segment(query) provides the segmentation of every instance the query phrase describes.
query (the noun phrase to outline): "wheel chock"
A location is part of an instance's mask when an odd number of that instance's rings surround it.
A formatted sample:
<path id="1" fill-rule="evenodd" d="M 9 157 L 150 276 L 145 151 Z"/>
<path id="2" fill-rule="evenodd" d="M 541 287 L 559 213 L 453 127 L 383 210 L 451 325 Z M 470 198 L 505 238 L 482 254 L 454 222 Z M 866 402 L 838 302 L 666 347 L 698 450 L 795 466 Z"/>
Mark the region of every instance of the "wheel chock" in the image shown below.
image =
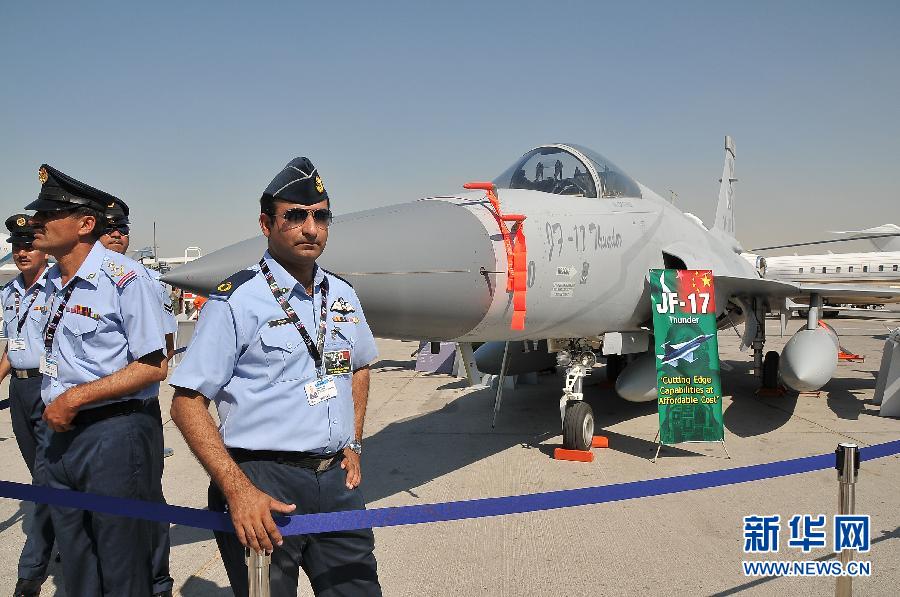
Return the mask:
<path id="1" fill-rule="evenodd" d="M 783 386 L 779 386 L 775 388 L 767 388 L 763 387 L 759 388 L 755 391 L 755 395 L 762 397 L 780 397 L 786 395 L 787 391 Z"/>
<path id="2" fill-rule="evenodd" d="M 855 353 L 851 353 L 841 348 L 840 353 L 839 351 L 838 359 L 843 361 L 860 362 L 865 362 L 865 357 Z"/>
<path id="3" fill-rule="evenodd" d="M 593 448 L 609 448 L 609 443 L 608 438 L 605 436 L 593 436 L 591 446 Z"/>
<path id="4" fill-rule="evenodd" d="M 581 462 L 593 462 L 594 458 L 593 452 L 585 450 L 586 451 L 578 450 L 570 450 L 562 448 L 556 448 L 554 451 L 554 459 Z"/>

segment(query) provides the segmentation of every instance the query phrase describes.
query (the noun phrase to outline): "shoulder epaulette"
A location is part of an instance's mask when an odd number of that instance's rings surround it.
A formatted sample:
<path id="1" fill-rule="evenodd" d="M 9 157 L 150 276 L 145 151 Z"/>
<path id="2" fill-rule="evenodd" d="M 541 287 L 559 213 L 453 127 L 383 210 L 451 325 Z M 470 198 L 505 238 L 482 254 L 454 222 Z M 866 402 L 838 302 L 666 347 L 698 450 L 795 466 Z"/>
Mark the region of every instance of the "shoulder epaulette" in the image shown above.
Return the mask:
<path id="1" fill-rule="evenodd" d="M 331 276 L 342 281 L 350 287 L 353 288 L 353 286 L 349 281 L 342 277 L 334 273 L 329 270 L 323 268 L 323 270 L 326 274 Z"/>
<path id="2" fill-rule="evenodd" d="M 214 291 L 210 293 L 210 298 L 214 297 L 228 299 L 239 286 L 252 279 L 257 274 L 256 270 L 250 269 L 247 269 L 237 272 L 221 282 Z"/>
<path id="3" fill-rule="evenodd" d="M 123 289 L 135 279 L 138 275 L 137 270 L 131 266 L 131 264 L 124 261 L 121 264 L 108 258 L 103 261 L 101 269 L 115 284 L 119 289 Z"/>

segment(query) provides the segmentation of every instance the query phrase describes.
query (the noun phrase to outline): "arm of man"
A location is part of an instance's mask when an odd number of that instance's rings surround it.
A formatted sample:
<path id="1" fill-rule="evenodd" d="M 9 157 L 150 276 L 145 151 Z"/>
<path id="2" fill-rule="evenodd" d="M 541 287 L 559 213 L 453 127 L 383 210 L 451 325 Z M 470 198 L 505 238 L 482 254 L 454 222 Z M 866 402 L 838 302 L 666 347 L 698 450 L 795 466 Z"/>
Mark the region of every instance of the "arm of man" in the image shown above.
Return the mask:
<path id="1" fill-rule="evenodd" d="M 352 392 L 354 412 L 354 439 L 358 442 L 362 441 L 364 423 L 370 383 L 370 369 L 367 364 L 352 373 Z M 349 448 L 344 448 L 345 458 L 341 465 L 347 472 L 346 484 L 348 489 L 353 489 L 361 484 L 361 468 L 360 455 Z"/>
<path id="2" fill-rule="evenodd" d="M 236 535 L 242 544 L 259 552 L 264 550 L 271 554 L 275 545 L 282 546 L 283 540 L 272 516 L 272 511 L 284 514 L 292 513 L 297 506 L 278 501 L 254 486 L 229 454 L 219 434 L 216 424 L 208 410 L 209 400 L 196 391 L 184 388 L 176 388 L 170 412 L 173 420 L 183 435 L 189 447 L 225 496 Z"/>
<path id="3" fill-rule="evenodd" d="M 72 387 L 59 396 L 45 409 L 43 418 L 54 431 L 63 432 L 73 428 L 71 422 L 81 407 L 99 402 L 123 397 L 134 393 L 153 383 L 161 382 L 166 378 L 168 369 L 167 358 L 161 349 L 144 356 L 112 374 L 91 382 Z"/>
<path id="4" fill-rule="evenodd" d="M 11 370 L 11 366 L 9 362 L 8 357 L 7 349 L 5 349 L 3 355 L 1 360 L 0 358 L 0 383 L 9 375 Z"/>
<path id="5" fill-rule="evenodd" d="M 242 544 L 257 551 L 270 551 L 283 542 L 272 517 L 271 511 L 289 515 L 296 507 L 278 501 L 256 488 L 230 456 L 214 421 L 208 410 L 209 398 L 214 398 L 232 378 L 243 348 L 234 314 L 227 301 L 214 299 L 209 301 L 200 318 L 188 349 L 169 383 L 176 389 L 170 414 L 191 449 L 225 496 L 236 535 Z"/>

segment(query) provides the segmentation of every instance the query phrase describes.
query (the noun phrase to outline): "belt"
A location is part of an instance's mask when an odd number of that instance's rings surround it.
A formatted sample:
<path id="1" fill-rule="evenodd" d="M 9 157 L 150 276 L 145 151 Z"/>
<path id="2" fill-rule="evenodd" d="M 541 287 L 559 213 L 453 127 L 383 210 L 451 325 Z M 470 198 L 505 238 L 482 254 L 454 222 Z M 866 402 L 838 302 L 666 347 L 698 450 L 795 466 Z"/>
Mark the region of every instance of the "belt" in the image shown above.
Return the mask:
<path id="1" fill-rule="evenodd" d="M 37 377 L 41 375 L 39 368 L 29 369 L 19 369 L 11 368 L 11 371 L 14 377 L 18 379 L 25 379 L 30 378 Z"/>
<path id="2" fill-rule="evenodd" d="M 251 461 L 271 461 L 297 467 L 312 469 L 318 472 L 324 471 L 343 459 L 343 452 L 319 455 L 303 452 L 275 451 L 263 450 L 251 450 L 236 448 L 228 448 L 229 453 L 235 461 L 239 463 Z"/>
<path id="3" fill-rule="evenodd" d="M 139 412 L 144 409 L 144 401 L 139 399 L 133 399 L 127 401 L 119 402 L 78 412 L 72 422 L 75 425 L 87 425 L 113 417 L 127 415 Z"/>

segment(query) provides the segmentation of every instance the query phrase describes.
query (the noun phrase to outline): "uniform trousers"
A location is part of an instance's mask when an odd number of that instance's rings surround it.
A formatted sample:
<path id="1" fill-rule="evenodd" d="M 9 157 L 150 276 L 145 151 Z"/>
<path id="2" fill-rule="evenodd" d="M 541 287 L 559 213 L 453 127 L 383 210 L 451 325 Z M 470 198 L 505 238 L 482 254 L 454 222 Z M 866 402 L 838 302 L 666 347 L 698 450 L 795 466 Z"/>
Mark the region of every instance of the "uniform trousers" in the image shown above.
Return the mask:
<path id="1" fill-rule="evenodd" d="M 153 460 L 160 453 L 154 440 L 158 423 L 148 404 L 142 411 L 108 418 L 83 425 L 76 425 L 72 431 L 52 433 L 45 449 L 38 453 L 38 479 L 50 487 L 124 498 L 153 501 L 158 480 L 153 478 L 156 470 Z M 144 597 L 151 595 L 153 536 L 157 523 L 125 517 L 54 506 L 50 508 L 62 558 L 66 594 L 81 597 L 115 596 Z"/>
<path id="2" fill-rule="evenodd" d="M 171 576 L 169 567 L 170 545 L 170 525 L 167 521 L 163 523 L 155 523 L 155 527 L 153 532 L 152 589 L 153 594 L 171 591 L 174 585 L 174 581 Z M 147 409 L 157 422 L 153 443 L 152 451 L 154 469 L 153 474 L 153 500 L 161 503 L 165 503 L 162 485 L 162 479 L 164 464 L 164 440 L 160 405 L 158 400 L 148 401 Z"/>
<path id="3" fill-rule="evenodd" d="M 371 529 L 283 537 L 284 545 L 275 548 L 271 558 L 270 583 L 272 597 L 296 597 L 300 567 L 305 572 L 316 595 L 326 597 L 382 596 L 374 553 L 374 536 Z M 346 486 L 346 471 L 341 468 L 339 458 L 333 466 L 323 472 L 273 461 L 249 461 L 238 464 L 256 487 L 279 501 L 298 506 L 293 514 L 303 514 L 365 509 L 365 502 L 360 489 L 349 490 Z M 215 532 L 216 539 L 235 597 L 248 596 L 248 575 L 244 549 L 234 533 Z M 209 490 L 209 510 L 226 512 L 226 502 L 218 488 L 213 483 Z"/>
<path id="4" fill-rule="evenodd" d="M 14 434 L 21 454 L 34 480 L 35 459 L 39 444 L 47 439 L 51 432 L 43 420 L 44 404 L 41 398 L 41 376 L 22 379 L 11 376 L 10 381 L 10 415 Z M 32 510 L 27 509 L 23 525 L 26 536 L 26 541 L 19 559 L 18 570 L 18 577 L 25 579 L 44 579 L 50 560 L 55 537 L 52 524 L 49 505 L 35 503 Z"/>

